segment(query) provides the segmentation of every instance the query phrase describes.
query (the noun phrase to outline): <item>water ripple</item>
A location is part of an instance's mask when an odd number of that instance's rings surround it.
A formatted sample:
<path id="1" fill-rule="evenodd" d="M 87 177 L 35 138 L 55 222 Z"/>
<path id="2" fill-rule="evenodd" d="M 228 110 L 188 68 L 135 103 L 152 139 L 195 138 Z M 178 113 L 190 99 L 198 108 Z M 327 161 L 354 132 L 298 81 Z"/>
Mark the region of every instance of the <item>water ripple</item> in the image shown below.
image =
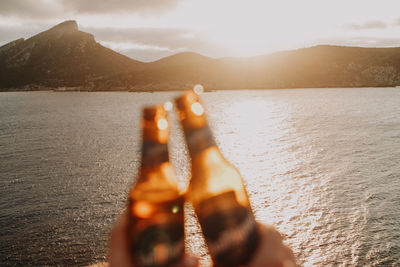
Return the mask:
<path id="1" fill-rule="evenodd" d="M 222 152 L 242 173 L 258 220 L 275 226 L 281 231 L 303 266 L 400 266 L 400 182 L 400 108 L 397 88 L 340 89 L 312 89 L 214 92 L 203 95 L 210 123 Z M 0 94 L 0 223 L 2 231 L 0 246 L 0 266 L 74 265 L 79 266 L 105 260 L 108 233 L 116 217 L 124 207 L 128 188 L 134 181 L 139 160 L 140 138 L 138 122 L 142 105 L 164 102 L 178 93 L 81 93 L 22 92 Z M 180 187 L 186 189 L 189 171 L 186 153 L 182 147 L 183 137 L 175 117 L 172 113 L 171 159 L 176 169 Z M 186 248 L 201 257 L 201 264 L 208 267 L 210 260 L 191 206 L 186 204 Z"/>

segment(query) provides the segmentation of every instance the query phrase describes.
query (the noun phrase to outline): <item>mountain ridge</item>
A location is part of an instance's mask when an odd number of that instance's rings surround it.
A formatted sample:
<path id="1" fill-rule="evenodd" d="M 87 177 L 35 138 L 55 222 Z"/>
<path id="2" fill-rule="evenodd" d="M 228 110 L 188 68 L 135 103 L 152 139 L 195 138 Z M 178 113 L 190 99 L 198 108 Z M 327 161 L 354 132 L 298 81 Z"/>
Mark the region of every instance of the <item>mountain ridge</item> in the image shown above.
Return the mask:
<path id="1" fill-rule="evenodd" d="M 147 63 L 129 58 L 99 44 L 92 34 L 80 31 L 77 22 L 71 20 L 59 24 L 27 39 L 20 38 L 0 47 L 0 90 L 36 90 L 50 88 L 75 88 L 76 90 L 103 91 L 117 90 L 130 91 L 180 90 L 190 88 L 194 85 L 200 83 L 208 89 L 240 89 L 326 87 L 370 87 L 396 86 L 400 85 L 400 48 L 376 48 L 348 47 L 329 45 L 321 45 L 293 50 L 276 52 L 271 54 L 242 58 L 229 57 L 213 58 L 193 52 L 180 53 Z"/>
<path id="2" fill-rule="evenodd" d="M 27 89 L 35 89 L 35 86 L 44 87 L 77 86 L 83 86 L 93 79 L 115 73 L 120 73 L 136 69 L 141 62 L 133 60 L 110 49 L 104 47 L 97 43 L 93 35 L 79 30 L 76 21 L 66 21 L 33 36 L 25 40 L 21 38 L 4 45 L 0 49 L 0 88 L 15 87 L 27 87 Z"/>

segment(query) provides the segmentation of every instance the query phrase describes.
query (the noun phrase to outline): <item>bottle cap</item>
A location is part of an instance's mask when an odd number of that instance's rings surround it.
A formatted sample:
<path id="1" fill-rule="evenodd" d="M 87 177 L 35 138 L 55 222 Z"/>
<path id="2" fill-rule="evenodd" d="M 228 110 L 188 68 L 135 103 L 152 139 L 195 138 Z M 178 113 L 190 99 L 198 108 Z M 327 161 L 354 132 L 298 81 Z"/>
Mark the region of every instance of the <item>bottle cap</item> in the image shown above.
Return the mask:
<path id="1" fill-rule="evenodd" d="M 204 108 L 202 104 L 199 100 L 197 95 L 192 90 L 186 92 L 181 96 L 175 99 L 176 104 L 178 111 L 179 117 L 184 129 L 191 128 L 202 128 L 207 124 L 206 121 Z"/>
<path id="2" fill-rule="evenodd" d="M 143 120 L 142 119 L 143 139 L 144 141 L 148 141 L 160 143 L 165 144 L 168 142 L 169 128 L 169 124 L 167 118 L 167 114 L 162 104 L 157 106 L 151 106 L 143 108 L 142 114 Z"/>
<path id="3" fill-rule="evenodd" d="M 143 108 L 143 113 L 142 111 L 143 116 L 143 120 L 144 119 L 149 121 L 154 120 L 158 117 L 166 117 L 166 112 L 163 106 L 159 105 L 155 106 L 148 106 Z"/>

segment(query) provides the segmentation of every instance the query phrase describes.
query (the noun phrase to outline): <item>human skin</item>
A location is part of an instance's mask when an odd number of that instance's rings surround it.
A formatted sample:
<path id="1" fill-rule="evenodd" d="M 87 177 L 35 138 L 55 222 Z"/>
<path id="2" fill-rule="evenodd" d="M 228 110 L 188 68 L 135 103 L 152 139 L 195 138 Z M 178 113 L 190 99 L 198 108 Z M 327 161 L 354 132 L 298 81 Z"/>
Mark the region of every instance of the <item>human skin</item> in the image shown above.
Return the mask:
<path id="1" fill-rule="evenodd" d="M 283 242 L 283 238 L 281 234 L 273 227 L 258 223 L 258 228 L 261 239 L 260 243 L 252 258 L 247 266 L 250 267 L 293 267 L 297 266 L 294 254 L 292 250 L 287 246 Z"/>
<path id="2" fill-rule="evenodd" d="M 283 244 L 283 239 L 281 234 L 273 227 L 258 223 L 258 230 L 261 237 L 260 243 L 252 258 L 247 266 L 250 267 L 292 267 L 296 266 L 295 256 L 290 248 Z M 128 226 L 128 216 L 125 210 L 120 216 L 110 233 L 108 257 L 109 267 L 135 267 L 132 262 L 130 257 L 128 240 L 126 234 L 126 230 Z M 186 254 L 183 259 L 182 262 L 173 267 L 195 267 L 199 266 L 199 262 L 196 257 Z"/>
<path id="3" fill-rule="evenodd" d="M 128 215 L 125 210 L 120 216 L 110 233 L 109 246 L 108 257 L 109 267 L 135 267 L 131 260 L 129 249 L 129 242 L 126 235 L 126 231 L 128 226 Z M 198 258 L 186 254 L 183 259 L 181 263 L 172 267 L 198 267 Z"/>

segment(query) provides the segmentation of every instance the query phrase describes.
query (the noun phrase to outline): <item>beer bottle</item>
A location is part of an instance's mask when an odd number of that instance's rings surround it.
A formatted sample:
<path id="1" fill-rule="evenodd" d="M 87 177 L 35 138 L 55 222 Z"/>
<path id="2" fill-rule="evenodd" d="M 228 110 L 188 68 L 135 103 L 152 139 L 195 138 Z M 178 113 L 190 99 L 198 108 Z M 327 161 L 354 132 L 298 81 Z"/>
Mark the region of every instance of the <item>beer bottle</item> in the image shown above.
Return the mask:
<path id="1" fill-rule="evenodd" d="M 129 221 L 128 235 L 129 239 L 132 258 L 134 266 L 150 266 L 154 267 L 165 266 L 170 266 L 180 262 L 184 254 L 184 234 L 183 197 L 178 189 L 173 168 L 169 160 L 168 147 L 169 126 L 165 109 L 161 106 L 144 108 L 143 112 L 142 127 L 143 138 L 141 159 L 141 163 L 136 184 L 131 188 L 128 199 Z"/>
<path id="2" fill-rule="evenodd" d="M 191 161 L 191 178 L 187 194 L 188 198 L 192 203 L 206 241 L 210 254 L 215 266 L 241 266 L 247 264 L 256 248 L 259 238 L 255 219 L 242 178 L 237 169 L 225 159 L 218 148 L 205 118 L 204 109 L 197 96 L 193 91 L 189 91 L 175 100 L 179 117 L 184 133 Z"/>

